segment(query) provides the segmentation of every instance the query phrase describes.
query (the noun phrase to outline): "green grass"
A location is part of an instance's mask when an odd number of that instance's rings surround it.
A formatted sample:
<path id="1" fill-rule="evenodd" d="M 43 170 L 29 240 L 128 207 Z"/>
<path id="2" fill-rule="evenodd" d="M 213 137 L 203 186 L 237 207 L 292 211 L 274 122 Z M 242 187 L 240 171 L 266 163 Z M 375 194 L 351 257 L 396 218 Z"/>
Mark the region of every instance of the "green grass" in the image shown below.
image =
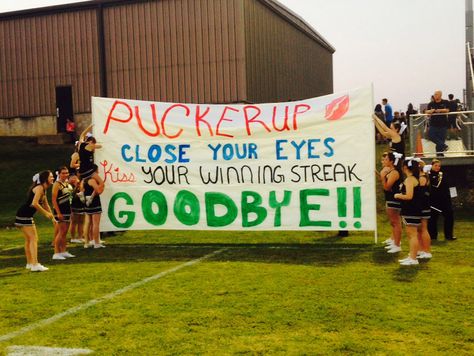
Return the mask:
<path id="1" fill-rule="evenodd" d="M 401 268 L 396 261 L 399 256 L 388 256 L 380 245 L 373 244 L 373 233 L 357 232 L 344 239 L 336 237 L 334 232 L 272 232 L 132 231 L 107 239 L 107 248 L 98 250 L 84 249 L 78 246 L 69 248 L 78 257 L 62 262 L 51 261 L 52 225 L 39 216 L 40 260 L 51 269 L 44 273 L 29 273 L 24 269 L 23 238 L 20 231 L 6 227 L 18 204 L 0 209 L 4 228 L 0 232 L 0 336 L 49 317 L 220 249 L 225 251 L 202 262 L 186 267 L 83 310 L 4 342 L 0 342 L 0 355 L 11 345 L 30 345 L 92 349 L 99 355 L 265 354 L 298 355 L 302 354 L 469 355 L 474 353 L 473 281 L 474 263 L 473 224 L 469 209 L 457 211 L 456 230 L 457 241 L 448 243 L 441 239 L 433 244 L 433 259 L 414 268 Z M 34 160 L 35 170 L 69 156 L 68 149 L 34 147 L 25 159 Z M 25 164 L 12 184 L 17 193 L 8 192 L 2 183 L 1 194 L 22 202 L 33 164 Z M 380 240 L 389 235 L 388 224 L 380 204 L 378 220 Z M 37 157 L 38 152 L 46 154 L 48 162 Z M 19 167 L 18 162 L 10 162 L 13 171 Z M 405 252 L 409 249 L 405 239 L 403 245 Z"/>

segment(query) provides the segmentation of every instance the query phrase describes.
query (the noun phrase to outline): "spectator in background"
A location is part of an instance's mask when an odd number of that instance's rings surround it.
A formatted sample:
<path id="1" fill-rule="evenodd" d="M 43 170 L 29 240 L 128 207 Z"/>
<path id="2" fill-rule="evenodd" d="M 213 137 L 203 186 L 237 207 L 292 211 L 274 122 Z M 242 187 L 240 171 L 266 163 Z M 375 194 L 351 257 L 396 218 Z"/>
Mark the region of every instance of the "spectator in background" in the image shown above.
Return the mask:
<path id="1" fill-rule="evenodd" d="M 385 98 L 383 99 L 382 100 L 382 104 L 384 105 L 385 113 L 385 123 L 389 128 L 393 120 L 393 111 L 391 106 L 388 102 L 388 100 L 389 99 Z"/>
<path id="2" fill-rule="evenodd" d="M 425 114 L 435 114 L 430 117 L 429 122 L 429 126 L 428 135 L 430 140 L 435 143 L 436 147 L 437 156 L 443 156 L 443 152 L 447 151 L 448 147 L 445 143 L 446 139 L 448 124 L 448 119 L 447 115 L 443 115 L 449 113 L 449 101 L 442 99 L 442 90 L 435 90 L 433 97 L 433 101 L 429 103 Z"/>
<path id="3" fill-rule="evenodd" d="M 381 104 L 377 104 L 374 109 L 374 113 L 381 121 L 385 122 L 385 117 L 384 113 L 382 109 L 382 105 Z M 377 131 L 376 134 L 376 141 L 377 143 L 381 143 L 385 142 L 385 138 L 384 137 L 381 133 Z"/>
<path id="4" fill-rule="evenodd" d="M 419 111 L 415 110 L 412 103 L 409 103 L 407 107 L 406 116 L 406 122 L 408 126 L 407 130 L 407 134 L 408 134 L 408 130 L 410 125 L 411 116 L 417 114 L 418 112 Z"/>
<path id="5" fill-rule="evenodd" d="M 406 123 L 407 119 L 406 121 L 406 117 L 405 112 L 401 112 L 400 115 L 400 119 L 401 121 Z"/>
<path id="6" fill-rule="evenodd" d="M 401 120 L 400 112 L 399 111 L 395 111 L 394 114 L 392 122 L 396 122 L 396 121 L 400 122 Z"/>
<path id="7" fill-rule="evenodd" d="M 71 143 L 73 143 L 76 141 L 75 128 L 75 123 L 71 119 L 67 118 L 66 127 L 66 132 L 70 137 Z"/>
<path id="8" fill-rule="evenodd" d="M 407 107 L 406 116 L 408 122 L 410 120 L 410 116 L 418 113 L 414 108 L 412 103 L 409 103 Z"/>
<path id="9" fill-rule="evenodd" d="M 449 134 L 450 138 L 457 139 L 459 139 L 459 135 L 460 127 L 457 122 L 458 116 L 457 114 L 452 114 L 448 115 L 448 126 Z M 459 104 L 459 99 L 454 99 L 454 95 L 449 93 L 448 97 L 449 109 L 450 112 L 455 112 L 459 111 L 458 108 Z"/>

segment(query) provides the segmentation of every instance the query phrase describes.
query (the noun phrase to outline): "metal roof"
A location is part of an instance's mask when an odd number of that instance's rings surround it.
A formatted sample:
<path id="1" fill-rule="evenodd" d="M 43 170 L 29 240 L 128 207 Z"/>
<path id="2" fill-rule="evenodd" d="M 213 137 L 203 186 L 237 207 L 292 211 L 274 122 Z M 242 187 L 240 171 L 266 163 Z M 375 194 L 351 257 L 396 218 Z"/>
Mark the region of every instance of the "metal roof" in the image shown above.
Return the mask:
<path id="1" fill-rule="evenodd" d="M 26 17 L 38 16 L 70 11 L 88 9 L 104 6 L 108 6 L 123 5 L 143 2 L 158 1 L 160 0 L 93 0 L 81 2 L 43 7 L 9 12 L 0 14 L 0 20 L 12 19 Z M 332 53 L 335 53 L 335 48 L 322 36 L 301 17 L 276 0 L 255 0 L 264 4 L 278 15 L 285 19 L 290 23 L 314 40 Z"/>

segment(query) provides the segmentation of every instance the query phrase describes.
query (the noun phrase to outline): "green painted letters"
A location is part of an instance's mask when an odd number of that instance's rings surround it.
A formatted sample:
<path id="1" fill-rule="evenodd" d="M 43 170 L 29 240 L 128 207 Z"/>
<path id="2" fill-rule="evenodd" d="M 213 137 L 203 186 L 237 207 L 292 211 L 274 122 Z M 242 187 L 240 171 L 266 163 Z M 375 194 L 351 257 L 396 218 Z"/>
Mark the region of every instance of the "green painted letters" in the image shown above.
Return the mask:
<path id="1" fill-rule="evenodd" d="M 157 226 L 165 224 L 168 214 L 168 208 L 166 198 L 162 192 L 154 190 L 152 190 L 145 193 L 142 198 L 142 209 L 143 215 L 146 221 L 151 224 Z M 153 210 L 153 204 L 156 204 L 158 207 L 158 211 L 156 214 Z"/>
<path id="2" fill-rule="evenodd" d="M 229 225 L 236 219 L 238 213 L 238 209 L 234 201 L 227 195 L 223 193 L 211 192 L 205 192 L 205 201 L 206 211 L 207 225 L 210 227 L 221 227 Z M 228 210 L 225 214 L 221 216 L 216 216 L 215 205 L 222 205 Z"/>
<path id="3" fill-rule="evenodd" d="M 262 196 L 256 192 L 250 191 L 243 191 L 241 197 L 242 224 L 243 227 L 250 227 L 255 226 L 260 224 L 264 221 L 267 216 L 267 210 L 260 206 L 262 202 Z M 254 212 L 257 216 L 255 220 L 249 222 L 249 214 Z M 248 196 L 253 198 L 252 202 L 248 202 Z"/>
<path id="4" fill-rule="evenodd" d="M 131 211 L 120 211 L 118 214 L 118 218 L 122 220 L 125 216 L 125 220 L 121 223 L 114 214 L 115 209 L 115 205 L 118 199 L 124 199 L 127 206 L 128 205 L 133 205 L 134 203 L 132 198 L 127 193 L 123 192 L 118 192 L 111 197 L 108 208 L 108 216 L 113 225 L 120 228 L 128 228 L 133 225 L 135 218 L 135 212 Z"/>
<path id="5" fill-rule="evenodd" d="M 271 191 L 269 197 L 269 206 L 275 210 L 274 226 L 276 227 L 281 226 L 281 208 L 284 206 L 288 206 L 290 203 L 292 192 L 290 191 L 284 191 L 284 195 L 283 200 L 282 202 L 278 202 L 276 198 L 276 193 L 275 191 Z"/>
<path id="6" fill-rule="evenodd" d="M 309 204 L 307 200 L 308 196 L 329 196 L 329 189 L 306 189 L 300 191 L 300 221 L 299 226 L 303 227 L 304 226 L 314 226 L 331 227 L 331 221 L 314 221 L 310 219 L 309 214 L 310 210 L 316 210 L 314 211 L 320 210 L 320 204 Z"/>
<path id="7" fill-rule="evenodd" d="M 176 217 L 179 221 L 185 225 L 189 226 L 198 224 L 200 217 L 200 207 L 198 198 L 191 192 L 186 190 L 182 190 L 178 192 L 175 200 L 173 209 Z M 188 211 L 186 211 L 186 207 L 189 207 Z"/>

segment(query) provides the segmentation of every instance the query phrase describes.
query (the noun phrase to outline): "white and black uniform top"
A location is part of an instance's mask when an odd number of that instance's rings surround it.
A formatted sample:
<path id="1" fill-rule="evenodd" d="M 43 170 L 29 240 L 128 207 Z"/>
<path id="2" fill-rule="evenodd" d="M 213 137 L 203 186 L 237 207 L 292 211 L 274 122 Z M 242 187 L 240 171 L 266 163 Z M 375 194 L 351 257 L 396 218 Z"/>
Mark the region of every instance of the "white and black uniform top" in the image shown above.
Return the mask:
<path id="1" fill-rule="evenodd" d="M 85 147 L 90 143 L 86 142 L 82 142 L 79 147 L 80 166 L 78 171 L 81 179 L 86 179 L 92 176 L 94 172 L 94 153 L 90 151 L 88 151 Z"/>
<path id="2" fill-rule="evenodd" d="M 71 206 L 70 202 L 73 189 L 71 185 L 67 182 L 62 182 L 58 181 L 56 182 L 60 184 L 60 188 L 56 200 L 60 211 L 63 216 L 63 221 L 67 222 L 70 220 L 71 212 Z M 54 218 L 58 219 L 57 213 L 55 210 Z"/>
<path id="3" fill-rule="evenodd" d="M 389 147 L 392 152 L 395 152 L 405 155 L 405 143 L 403 139 L 403 137 L 400 142 L 396 143 L 395 143 L 390 140 Z"/>
<path id="4" fill-rule="evenodd" d="M 71 211 L 75 214 L 81 215 L 85 213 L 85 204 L 82 202 L 77 194 L 80 190 L 79 185 L 73 188 L 71 203 Z"/>
<path id="5" fill-rule="evenodd" d="M 398 200 L 394 198 L 394 195 L 400 192 L 400 186 L 402 183 L 400 176 L 397 181 L 393 184 L 390 190 L 384 190 L 384 195 L 386 203 L 386 207 L 388 208 L 395 209 L 401 209 L 401 202 Z M 387 180 L 387 176 L 394 171 L 396 171 L 397 170 L 393 169 L 387 173 L 386 178 Z"/>
<path id="6" fill-rule="evenodd" d="M 36 186 L 29 191 L 27 200 L 18 210 L 16 214 L 15 221 L 15 226 L 30 226 L 34 225 L 33 215 L 35 214 L 37 210 L 32 204 L 33 199 L 36 194 L 32 191 Z M 45 198 L 44 194 L 41 200 L 41 204 Z"/>
<path id="7" fill-rule="evenodd" d="M 402 217 L 403 222 L 407 225 L 417 225 L 421 224 L 421 218 L 422 214 L 421 211 L 421 207 L 423 203 L 423 198 L 422 196 L 423 192 L 419 184 L 419 180 L 417 178 L 418 185 L 414 187 L 413 196 L 412 200 L 401 200 L 401 210 L 400 214 Z M 401 188 L 401 193 L 404 194 L 406 193 L 406 188 L 404 183 L 402 183 Z"/>

